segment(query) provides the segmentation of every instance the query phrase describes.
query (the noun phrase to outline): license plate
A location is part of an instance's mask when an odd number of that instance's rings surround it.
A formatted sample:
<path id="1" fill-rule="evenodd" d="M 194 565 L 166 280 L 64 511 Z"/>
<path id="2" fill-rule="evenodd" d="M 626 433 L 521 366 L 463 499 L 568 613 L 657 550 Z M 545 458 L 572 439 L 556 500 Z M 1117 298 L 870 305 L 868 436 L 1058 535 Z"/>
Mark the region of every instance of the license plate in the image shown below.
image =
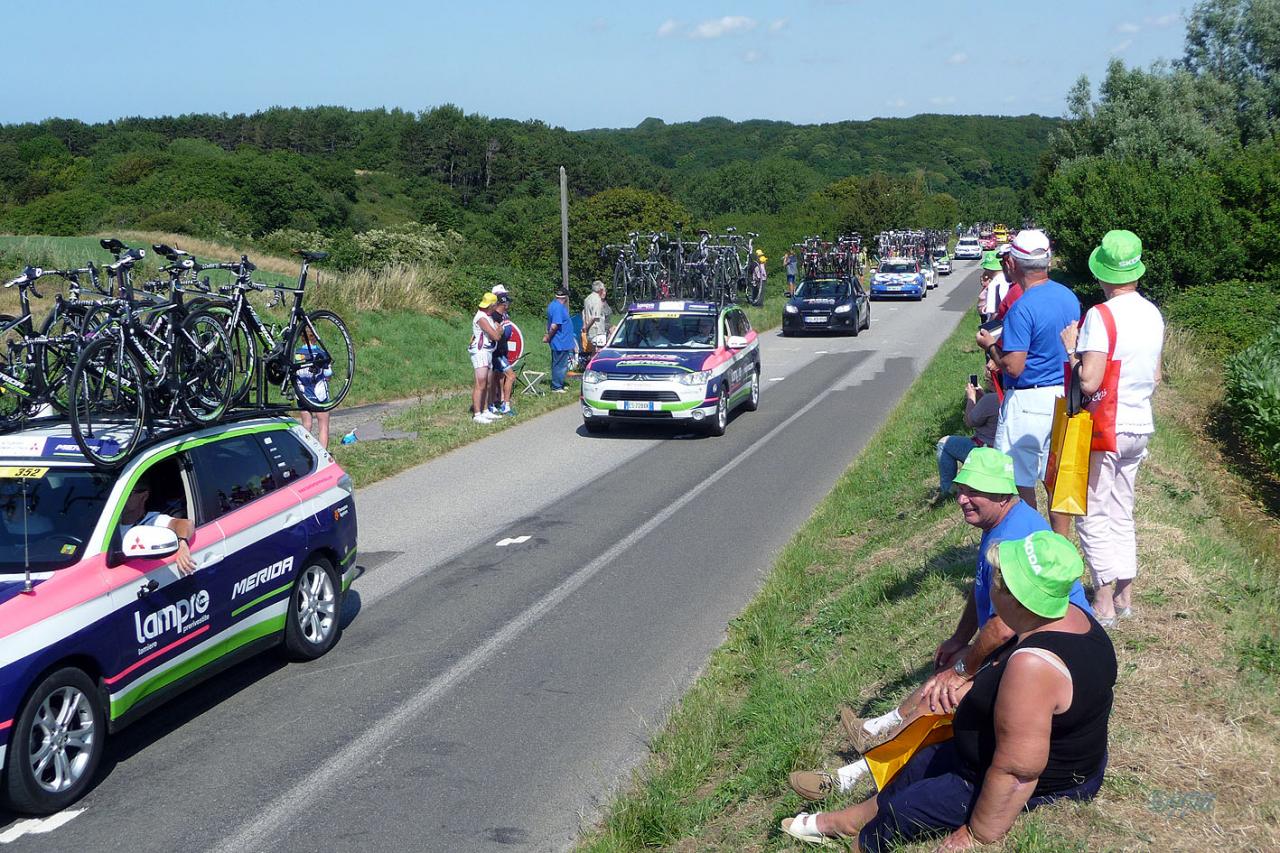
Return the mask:
<path id="1" fill-rule="evenodd" d="M 655 403 L 648 401 L 623 401 L 622 406 L 623 410 L 632 411 L 655 411 Z"/>
<path id="2" fill-rule="evenodd" d="M 828 322 L 828 318 L 823 316 L 804 316 L 804 323 L 824 323 Z"/>

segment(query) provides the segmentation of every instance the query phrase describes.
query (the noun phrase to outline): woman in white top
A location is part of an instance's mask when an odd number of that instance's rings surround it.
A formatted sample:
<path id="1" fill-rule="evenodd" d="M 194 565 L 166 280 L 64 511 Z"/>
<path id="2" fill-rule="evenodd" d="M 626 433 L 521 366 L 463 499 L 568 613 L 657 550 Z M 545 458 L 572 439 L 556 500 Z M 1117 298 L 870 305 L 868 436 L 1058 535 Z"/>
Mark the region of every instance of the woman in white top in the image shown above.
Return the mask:
<path id="1" fill-rule="evenodd" d="M 468 349 L 474 373 L 474 381 L 472 397 L 473 420 L 478 423 L 488 424 L 497 419 L 486 412 L 486 398 L 489 387 L 489 378 L 496 341 L 501 337 L 501 328 L 490 316 L 489 311 L 497 302 L 497 298 L 493 292 L 486 292 L 482 298 L 473 319 L 472 332 Z"/>
<path id="2" fill-rule="evenodd" d="M 1087 515 L 1077 519 L 1076 528 L 1095 588 L 1094 613 L 1100 623 L 1111 628 L 1117 618 L 1131 618 L 1132 585 L 1138 571 L 1134 517 L 1136 472 L 1147 451 L 1148 440 L 1154 431 L 1151 397 L 1160 380 L 1164 322 L 1158 309 L 1136 291 L 1144 271 L 1141 240 L 1130 231 L 1116 230 L 1108 232 L 1089 258 L 1089 267 L 1101 287 L 1115 327 L 1114 360 L 1120 363 L 1115 410 L 1116 450 L 1091 452 Z M 1112 342 L 1098 305 L 1088 311 L 1078 335 L 1074 324 L 1061 334 L 1073 364 L 1080 363 L 1081 390 L 1090 396 L 1102 389 Z"/>

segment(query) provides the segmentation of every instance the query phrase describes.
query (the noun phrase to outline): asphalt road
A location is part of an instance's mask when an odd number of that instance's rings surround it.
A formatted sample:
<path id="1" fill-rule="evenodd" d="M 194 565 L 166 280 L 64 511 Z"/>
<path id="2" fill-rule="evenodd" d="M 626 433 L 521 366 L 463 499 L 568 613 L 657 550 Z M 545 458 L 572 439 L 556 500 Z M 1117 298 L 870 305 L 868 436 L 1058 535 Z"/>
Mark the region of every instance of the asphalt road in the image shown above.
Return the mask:
<path id="1" fill-rule="evenodd" d="M 270 655 L 242 664 L 149 716 L 111 741 L 97 785 L 72 811 L 31 824 L 0 814 L 0 850 L 225 851 L 556 850 L 566 848 L 646 754 L 648 739 L 724 637 L 726 624 L 750 601 L 781 548 L 829 490 L 955 325 L 976 294 L 976 265 L 964 264 L 922 303 L 874 303 L 872 329 L 856 338 L 764 336 L 762 408 L 735 416 L 724 438 L 702 438 L 672 430 L 618 429 L 599 437 L 586 435 L 576 407 L 565 407 L 358 492 L 362 576 L 352 585 L 341 643 L 319 662 L 286 665 Z"/>

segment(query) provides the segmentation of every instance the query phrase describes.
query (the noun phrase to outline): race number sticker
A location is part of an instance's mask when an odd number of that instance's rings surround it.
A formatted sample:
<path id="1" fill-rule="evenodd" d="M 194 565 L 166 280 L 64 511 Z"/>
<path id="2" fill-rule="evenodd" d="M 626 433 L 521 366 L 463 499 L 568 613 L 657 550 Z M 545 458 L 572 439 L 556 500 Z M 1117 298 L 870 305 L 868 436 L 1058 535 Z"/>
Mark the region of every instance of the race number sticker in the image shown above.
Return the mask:
<path id="1" fill-rule="evenodd" d="M 6 466 L 0 468 L 0 479 L 38 479 L 43 477 L 48 471 L 49 467 L 32 467 Z"/>

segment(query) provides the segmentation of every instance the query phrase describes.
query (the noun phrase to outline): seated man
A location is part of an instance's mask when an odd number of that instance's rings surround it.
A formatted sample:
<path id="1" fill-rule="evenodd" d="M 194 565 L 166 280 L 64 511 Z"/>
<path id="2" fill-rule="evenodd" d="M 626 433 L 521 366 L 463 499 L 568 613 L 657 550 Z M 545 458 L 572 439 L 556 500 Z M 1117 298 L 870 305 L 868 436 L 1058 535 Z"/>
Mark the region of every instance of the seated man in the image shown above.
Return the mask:
<path id="1" fill-rule="evenodd" d="M 708 316 L 699 319 L 696 329 L 692 331 L 684 346 L 690 346 L 709 345 L 714 347 L 715 341 L 715 319 Z"/>
<path id="2" fill-rule="evenodd" d="M 119 532 L 122 540 L 127 531 L 136 525 L 148 525 L 168 528 L 178 536 L 179 546 L 175 558 L 176 567 L 184 575 L 190 575 L 197 568 L 189 550 L 189 541 L 194 532 L 194 525 L 189 519 L 170 516 L 158 510 L 148 508 L 152 498 L 152 478 L 156 476 L 161 463 L 142 474 L 128 498 L 120 515 Z"/>

